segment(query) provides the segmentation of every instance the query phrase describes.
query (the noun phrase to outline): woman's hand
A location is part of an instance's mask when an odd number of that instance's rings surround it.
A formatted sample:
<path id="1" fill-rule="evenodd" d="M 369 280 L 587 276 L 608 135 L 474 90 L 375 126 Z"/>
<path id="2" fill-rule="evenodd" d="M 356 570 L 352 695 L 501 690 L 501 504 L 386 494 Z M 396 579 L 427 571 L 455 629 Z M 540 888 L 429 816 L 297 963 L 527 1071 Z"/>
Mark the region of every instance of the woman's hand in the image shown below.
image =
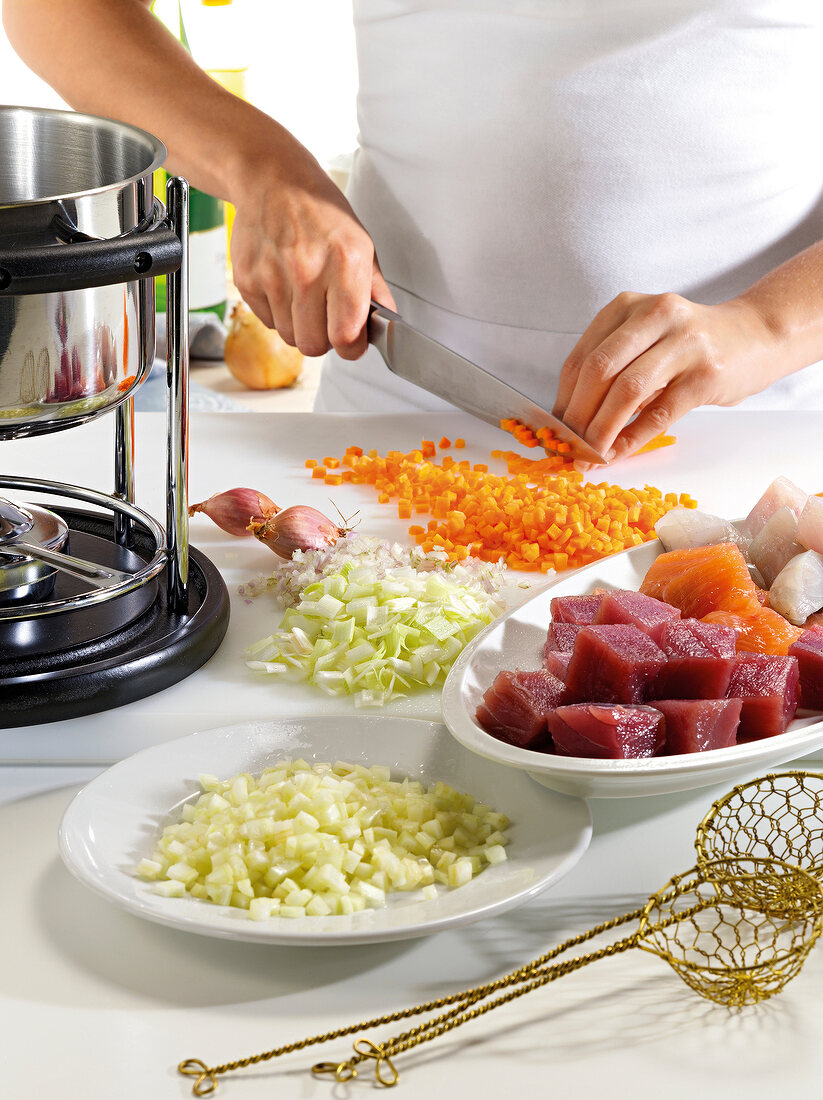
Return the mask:
<path id="1" fill-rule="evenodd" d="M 696 406 L 707 404 L 730 406 L 761 390 L 791 369 L 781 340 L 756 304 L 745 295 L 717 305 L 699 305 L 675 294 L 650 295 L 622 293 L 597 314 L 563 365 L 554 412 L 610 461 L 631 454 Z"/>
<path id="2" fill-rule="evenodd" d="M 294 157 L 286 173 L 281 159 L 264 162 L 256 173 L 246 177 L 235 198 L 236 212 L 232 233 L 231 252 L 234 280 L 240 294 L 264 323 L 276 329 L 285 341 L 311 357 L 321 355 L 332 347 L 345 359 L 357 359 L 366 349 L 369 306 L 372 297 L 395 309 L 393 298 L 380 272 L 373 243 L 341 192 L 309 154 L 295 143 Z"/>

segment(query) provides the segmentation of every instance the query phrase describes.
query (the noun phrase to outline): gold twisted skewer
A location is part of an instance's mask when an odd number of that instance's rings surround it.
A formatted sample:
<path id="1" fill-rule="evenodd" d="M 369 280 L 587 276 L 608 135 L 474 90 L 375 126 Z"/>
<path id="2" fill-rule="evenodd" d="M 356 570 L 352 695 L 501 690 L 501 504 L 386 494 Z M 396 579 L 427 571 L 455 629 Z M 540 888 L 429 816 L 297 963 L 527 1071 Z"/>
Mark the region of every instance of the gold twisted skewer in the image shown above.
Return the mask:
<path id="1" fill-rule="evenodd" d="M 328 1041 L 434 1011 L 439 1015 L 379 1044 L 361 1036 L 354 1041 L 354 1053 L 347 1061 L 315 1063 L 311 1072 L 344 1081 L 356 1077 L 360 1064 L 373 1061 L 376 1082 L 385 1087 L 396 1085 L 399 1074 L 392 1059 L 590 963 L 636 947 L 664 958 L 689 986 L 708 999 L 732 1007 L 755 1003 L 778 993 L 798 973 L 823 928 L 823 775 L 795 771 L 770 775 L 735 788 L 714 804 L 699 826 L 696 840 L 697 866 L 673 878 L 644 905 L 568 939 L 530 963 L 489 983 L 275 1048 L 264 1053 L 210 1067 L 197 1058 L 179 1063 L 179 1073 L 195 1077 L 192 1092 L 198 1097 L 214 1093 L 220 1075 Z M 555 961 L 571 949 L 634 920 L 639 924 L 631 934 L 589 953 Z"/>

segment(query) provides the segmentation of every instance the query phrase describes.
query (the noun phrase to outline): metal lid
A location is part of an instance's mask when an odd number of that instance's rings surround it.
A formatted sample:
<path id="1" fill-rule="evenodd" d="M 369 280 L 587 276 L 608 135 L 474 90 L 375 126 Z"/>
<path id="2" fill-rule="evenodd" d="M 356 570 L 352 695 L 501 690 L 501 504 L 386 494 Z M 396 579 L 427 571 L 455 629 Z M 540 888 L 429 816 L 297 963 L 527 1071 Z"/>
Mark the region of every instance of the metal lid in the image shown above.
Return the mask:
<path id="1" fill-rule="evenodd" d="M 48 564 L 36 561 L 25 555 L 11 555 L 1 554 L 0 559 L 0 602 L 4 603 L 29 597 L 32 586 L 54 576 L 56 571 Z M 34 524 L 24 537 L 26 541 L 50 549 L 60 551 L 65 549 L 69 530 L 67 523 L 56 513 L 37 505 L 25 504 L 25 509 L 32 517 Z"/>

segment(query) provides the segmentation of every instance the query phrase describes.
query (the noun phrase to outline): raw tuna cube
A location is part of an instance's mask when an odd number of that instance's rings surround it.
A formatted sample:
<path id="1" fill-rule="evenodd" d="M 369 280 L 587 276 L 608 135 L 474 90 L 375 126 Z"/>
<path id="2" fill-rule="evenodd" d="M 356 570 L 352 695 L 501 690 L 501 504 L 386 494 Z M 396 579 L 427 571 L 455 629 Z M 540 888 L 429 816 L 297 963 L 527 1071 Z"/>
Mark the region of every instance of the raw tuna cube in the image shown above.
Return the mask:
<path id="1" fill-rule="evenodd" d="M 549 628 L 545 645 L 544 652 L 557 651 L 570 653 L 573 649 L 575 638 L 580 628 L 579 624 L 557 621 L 553 621 Z"/>
<path id="2" fill-rule="evenodd" d="M 823 710 L 823 631 L 817 626 L 805 631 L 799 640 L 789 647 L 789 655 L 797 659 L 799 670 L 799 705 L 807 709 L 816 710 Z"/>
<path id="3" fill-rule="evenodd" d="M 668 699 L 656 701 L 654 705 L 663 714 L 665 721 L 665 754 L 669 755 L 698 752 L 727 747 L 735 744 L 742 705 L 741 699 Z"/>
<path id="4" fill-rule="evenodd" d="M 483 700 L 476 713 L 476 720 L 487 732 L 501 740 L 521 748 L 536 748 L 548 742 L 546 715 L 561 701 L 565 688 L 563 683 L 544 669 L 531 672 L 501 671 L 484 695 Z"/>
<path id="5" fill-rule="evenodd" d="M 550 603 L 550 610 L 552 621 L 585 625 L 590 624 L 593 620 L 603 597 L 603 593 L 592 594 L 563 596 L 553 598 Z"/>
<path id="6" fill-rule="evenodd" d="M 699 700 L 713 700 L 726 698 L 732 672 L 736 661 L 735 657 L 670 657 L 657 676 L 654 686 L 655 698 L 666 699 Z"/>
<path id="7" fill-rule="evenodd" d="M 569 702 L 641 703 L 652 695 L 654 682 L 666 659 L 664 653 L 648 635 L 632 625 L 594 625 L 580 628 L 566 675 Z"/>
<path id="8" fill-rule="evenodd" d="M 604 595 L 593 621 L 593 625 L 608 624 L 629 624 L 637 627 L 658 643 L 664 627 L 667 623 L 681 618 L 680 610 L 655 598 L 636 591 L 626 590 L 614 590 Z"/>
<path id="9" fill-rule="evenodd" d="M 774 736 L 784 732 L 794 716 L 797 706 L 799 682 L 798 659 L 794 656 L 777 656 L 754 653 L 737 654 L 728 689 L 728 698 L 740 698 L 743 703 L 737 740 L 750 740 Z"/>
<path id="10" fill-rule="evenodd" d="M 543 667 L 559 679 L 565 683 L 568 667 L 571 658 L 572 652 L 550 651 L 544 654 L 544 658 Z"/>
<path id="11" fill-rule="evenodd" d="M 576 705 L 560 706 L 548 718 L 549 730 L 553 738 L 556 751 L 561 755 L 611 759 L 632 759 L 652 756 L 660 750 L 664 743 L 662 714 L 650 706 L 581 703 Z"/>
<path id="12" fill-rule="evenodd" d="M 565 684 L 545 669 L 541 668 L 536 670 L 516 671 L 515 676 L 518 684 L 527 690 L 531 694 L 542 713 L 546 714 L 565 701 Z"/>
<path id="13" fill-rule="evenodd" d="M 688 618 L 673 621 L 665 625 L 658 643 L 667 657 L 733 657 L 735 653 L 736 634 L 733 628 L 715 623 L 707 623 L 698 619 Z"/>

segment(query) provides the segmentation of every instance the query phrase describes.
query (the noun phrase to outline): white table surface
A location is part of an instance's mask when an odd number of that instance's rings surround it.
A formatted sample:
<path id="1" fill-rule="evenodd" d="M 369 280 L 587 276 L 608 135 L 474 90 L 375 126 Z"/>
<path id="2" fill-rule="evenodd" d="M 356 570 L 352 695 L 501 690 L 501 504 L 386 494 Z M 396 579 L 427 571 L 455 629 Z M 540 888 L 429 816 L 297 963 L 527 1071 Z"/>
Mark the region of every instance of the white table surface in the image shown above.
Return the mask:
<path id="1" fill-rule="evenodd" d="M 0 732 L 0 876 L 5 892 L 0 910 L 3 962 L 0 971 L 0 1091 L 11 1099 L 57 1095 L 76 1100 L 189 1097 L 191 1084 L 174 1071 L 180 1059 L 196 1056 L 213 1065 L 489 980 L 540 954 L 569 935 L 632 908 L 692 864 L 695 828 L 723 786 L 662 798 L 593 801 L 594 839 L 582 861 L 555 887 L 510 914 L 420 940 L 348 948 L 296 949 L 223 942 L 154 925 L 121 911 L 78 884 L 58 860 L 56 835 L 62 813 L 75 792 L 105 764 L 150 744 L 213 726 L 274 715 L 341 712 L 346 704 L 255 679 L 242 665 L 242 649 L 276 623 L 277 609 L 263 598 L 248 606 L 236 592 L 236 585 L 271 566 L 270 553 L 257 543 L 233 541 L 200 516 L 192 525 L 193 540 L 221 568 L 232 594 L 232 625 L 221 649 L 202 670 L 158 695 L 106 714 Z M 671 1098 L 816 1096 L 823 1073 L 823 951 L 818 947 L 783 994 L 759 1006 L 735 1012 L 710 1004 L 688 989 L 662 961 L 637 951 L 598 963 L 399 1058 L 398 1095 L 433 1098 L 604 1094 L 616 1100 L 660 1093 Z M 509 436 L 460 416 L 348 418 L 305 414 L 201 414 L 191 420 L 191 499 L 239 484 L 261 489 L 282 505 L 307 503 L 328 511 L 330 494 L 345 515 L 359 509 L 362 531 L 402 539 L 407 525 L 367 487 L 346 485 L 333 490 L 309 478 L 302 461 L 342 452 L 346 444 L 410 450 L 421 438 L 467 437 L 466 458 L 486 460 L 491 447 L 508 448 Z M 704 508 L 734 517 L 745 513 L 771 479 L 782 473 L 809 491 L 823 490 L 823 442 L 817 413 L 764 414 L 727 411 L 692 414 L 677 426 L 678 445 L 631 460 L 609 471 L 609 481 L 693 493 Z M 3 445 L 5 473 L 50 477 L 110 490 L 110 417 L 78 430 Z M 349 1038 L 222 1078 L 216 1095 L 229 1099 L 363 1097 L 375 1086 L 368 1068 L 354 1084 L 334 1085 L 307 1073 L 313 1061 L 348 1057 Z M 137 417 L 138 501 L 156 515 L 163 515 L 163 417 L 145 413 Z M 438 696 L 433 692 L 391 707 L 393 712 L 438 719 Z M 795 766 L 822 771 L 823 759 L 808 758 Z"/>

